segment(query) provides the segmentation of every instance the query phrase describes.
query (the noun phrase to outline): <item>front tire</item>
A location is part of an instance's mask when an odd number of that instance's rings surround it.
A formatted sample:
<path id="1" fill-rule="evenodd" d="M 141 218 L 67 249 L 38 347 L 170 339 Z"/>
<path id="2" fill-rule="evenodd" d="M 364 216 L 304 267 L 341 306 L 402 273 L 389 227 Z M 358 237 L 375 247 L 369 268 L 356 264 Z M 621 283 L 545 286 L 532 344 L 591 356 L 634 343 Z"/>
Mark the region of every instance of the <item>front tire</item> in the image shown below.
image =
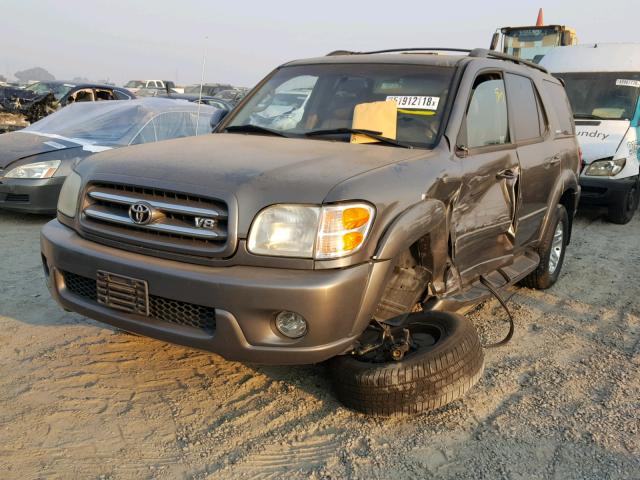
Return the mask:
<path id="1" fill-rule="evenodd" d="M 374 362 L 351 354 L 337 357 L 330 362 L 331 376 L 338 399 L 348 407 L 364 413 L 383 416 L 420 413 L 441 407 L 463 396 L 481 377 L 484 366 L 484 353 L 477 333 L 470 321 L 457 314 L 443 312 L 428 311 L 413 314 L 406 326 L 412 333 L 418 348 L 399 361 Z"/>
<path id="2" fill-rule="evenodd" d="M 606 219 L 612 223 L 621 224 L 626 224 L 631 221 L 638 207 L 640 199 L 640 192 L 638 188 L 638 184 L 636 183 L 629 188 L 628 190 L 616 203 L 609 205 Z"/>
<path id="3" fill-rule="evenodd" d="M 521 284 L 529 288 L 542 289 L 547 289 L 556 283 L 561 271 L 564 259 L 569 231 L 569 223 L 567 211 L 563 205 L 558 205 L 553 214 L 551 226 L 547 231 L 538 248 L 538 252 L 540 257 L 540 262 L 538 266 L 535 270 L 522 280 Z"/>

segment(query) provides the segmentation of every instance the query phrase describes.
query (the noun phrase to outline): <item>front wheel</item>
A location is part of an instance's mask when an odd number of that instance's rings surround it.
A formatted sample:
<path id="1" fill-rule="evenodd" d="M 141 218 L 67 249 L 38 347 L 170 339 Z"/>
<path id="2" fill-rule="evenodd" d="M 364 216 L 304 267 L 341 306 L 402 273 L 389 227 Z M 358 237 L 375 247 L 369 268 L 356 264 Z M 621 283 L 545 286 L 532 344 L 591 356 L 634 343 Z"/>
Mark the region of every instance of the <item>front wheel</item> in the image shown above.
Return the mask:
<path id="1" fill-rule="evenodd" d="M 616 203 L 612 204 L 608 207 L 607 220 L 613 223 L 620 224 L 627 224 L 633 217 L 640 201 L 640 192 L 636 183 L 627 190 L 627 191 Z"/>
<path id="2" fill-rule="evenodd" d="M 556 283 L 562 267 L 569 233 L 569 223 L 567 211 L 563 205 L 558 205 L 553 214 L 551 228 L 548 229 L 538 248 L 538 252 L 540 257 L 540 262 L 537 268 L 520 282 L 525 286 L 537 289 L 545 289 L 549 288 Z"/>

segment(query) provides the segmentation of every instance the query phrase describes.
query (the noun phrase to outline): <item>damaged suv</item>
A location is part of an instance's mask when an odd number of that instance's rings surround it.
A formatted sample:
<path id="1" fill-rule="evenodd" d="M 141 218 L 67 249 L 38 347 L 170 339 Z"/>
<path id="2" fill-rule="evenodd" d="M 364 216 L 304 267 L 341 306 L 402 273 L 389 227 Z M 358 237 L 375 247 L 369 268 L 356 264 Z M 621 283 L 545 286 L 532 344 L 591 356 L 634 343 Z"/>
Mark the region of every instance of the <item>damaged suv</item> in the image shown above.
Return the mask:
<path id="1" fill-rule="evenodd" d="M 328 361 L 338 397 L 349 407 L 375 414 L 411 413 L 436 408 L 458 398 L 480 378 L 484 364 L 483 348 L 473 325 L 458 313 L 518 282 L 534 288 L 550 288 L 560 273 L 580 190 L 578 183 L 579 155 L 570 107 L 561 83 L 538 66 L 487 50 L 462 51 L 459 55 L 428 54 L 431 48 L 414 52 L 336 52 L 325 57 L 287 63 L 270 73 L 217 128 L 214 135 L 100 153 L 78 165 L 62 187 L 57 218 L 43 227 L 41 244 L 44 269 L 51 294 L 63 307 L 135 333 L 218 353 L 230 360 L 270 364 L 301 364 Z M 309 91 L 304 103 L 280 110 L 266 127 L 260 122 L 280 92 Z"/>

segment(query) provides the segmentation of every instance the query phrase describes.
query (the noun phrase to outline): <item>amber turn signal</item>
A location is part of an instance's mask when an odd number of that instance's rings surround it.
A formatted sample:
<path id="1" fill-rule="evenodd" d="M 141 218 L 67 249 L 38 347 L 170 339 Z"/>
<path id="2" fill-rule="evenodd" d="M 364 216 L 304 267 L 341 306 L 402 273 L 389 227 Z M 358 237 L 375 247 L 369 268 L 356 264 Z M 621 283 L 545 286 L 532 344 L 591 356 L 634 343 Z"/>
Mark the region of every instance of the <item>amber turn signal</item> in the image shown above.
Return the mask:
<path id="1" fill-rule="evenodd" d="M 352 230 L 360 227 L 364 225 L 369 221 L 370 217 L 370 212 L 366 208 L 358 207 L 352 207 L 344 210 L 342 214 L 342 222 L 345 230 Z"/>
<path id="2" fill-rule="evenodd" d="M 364 239 L 364 235 L 359 232 L 351 232 L 343 235 L 343 251 L 350 251 L 355 249 L 362 243 Z"/>

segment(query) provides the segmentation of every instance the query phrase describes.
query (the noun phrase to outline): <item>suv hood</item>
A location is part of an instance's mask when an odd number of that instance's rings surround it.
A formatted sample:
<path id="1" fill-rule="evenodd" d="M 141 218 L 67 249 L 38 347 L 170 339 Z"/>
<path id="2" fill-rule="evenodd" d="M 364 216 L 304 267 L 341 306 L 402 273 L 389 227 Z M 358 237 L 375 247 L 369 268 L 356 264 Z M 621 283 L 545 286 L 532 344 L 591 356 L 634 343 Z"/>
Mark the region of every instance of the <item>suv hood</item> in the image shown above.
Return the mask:
<path id="1" fill-rule="evenodd" d="M 222 198 L 235 197 L 243 208 L 258 208 L 275 203 L 321 203 L 333 187 L 346 179 L 376 168 L 415 157 L 423 157 L 431 152 L 376 145 L 362 145 L 320 140 L 283 138 L 258 135 L 221 133 L 123 148 L 94 155 L 77 168 L 83 178 L 159 187 Z"/>
<path id="2" fill-rule="evenodd" d="M 586 121 L 576 120 L 576 135 L 580 145 L 585 163 L 589 164 L 596 160 L 613 156 L 616 152 L 629 127 L 630 122 L 625 120 L 618 120 Z"/>
<path id="3" fill-rule="evenodd" d="M 0 135 L 0 169 L 4 169 L 14 162 L 18 160 L 37 155 L 54 151 L 66 150 L 83 147 L 77 143 L 66 140 L 22 132 L 12 132 Z"/>

